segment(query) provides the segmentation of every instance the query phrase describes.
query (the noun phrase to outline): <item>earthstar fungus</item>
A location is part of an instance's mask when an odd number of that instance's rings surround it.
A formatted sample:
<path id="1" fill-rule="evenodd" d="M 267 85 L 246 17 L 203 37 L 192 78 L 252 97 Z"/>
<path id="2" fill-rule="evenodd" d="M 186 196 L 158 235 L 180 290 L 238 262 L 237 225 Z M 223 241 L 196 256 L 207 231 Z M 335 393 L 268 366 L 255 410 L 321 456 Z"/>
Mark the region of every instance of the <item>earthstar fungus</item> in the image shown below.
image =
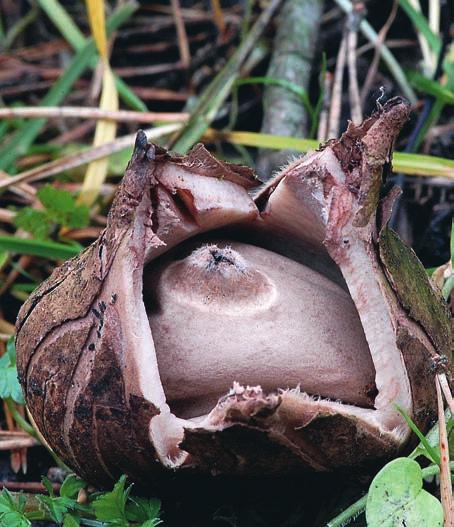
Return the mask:
<path id="1" fill-rule="evenodd" d="M 435 417 L 436 404 L 433 365 L 441 355 L 451 368 L 450 323 L 446 309 L 413 252 L 405 246 L 387 224 L 396 190 L 383 194 L 383 174 L 389 171 L 394 142 L 409 113 L 408 103 L 396 97 L 358 127 L 351 123 L 342 137 L 293 162 L 262 187 L 249 169 L 216 160 L 199 144 L 186 156 L 174 156 L 158 146 L 147 144 L 145 135 L 139 131 L 133 155 L 111 207 L 107 228 L 89 248 L 54 271 L 22 307 L 17 322 L 17 365 L 27 403 L 40 431 L 60 457 L 85 479 L 102 486 L 123 473 L 142 483 L 176 468 L 210 473 L 247 474 L 293 473 L 306 469 L 322 471 L 348 466 L 365 466 L 391 457 L 409 440 L 410 431 L 393 404 L 398 403 L 424 431 Z"/>

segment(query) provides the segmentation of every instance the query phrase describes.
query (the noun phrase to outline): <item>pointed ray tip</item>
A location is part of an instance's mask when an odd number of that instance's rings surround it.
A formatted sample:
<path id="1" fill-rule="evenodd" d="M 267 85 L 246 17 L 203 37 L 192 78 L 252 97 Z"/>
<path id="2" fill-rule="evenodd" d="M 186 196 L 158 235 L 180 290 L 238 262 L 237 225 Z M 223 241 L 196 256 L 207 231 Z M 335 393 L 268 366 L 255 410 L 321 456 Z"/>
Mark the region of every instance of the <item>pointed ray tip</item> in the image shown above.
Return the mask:
<path id="1" fill-rule="evenodd" d="M 134 151 L 133 155 L 136 156 L 142 156 L 146 153 L 148 146 L 148 142 L 147 137 L 144 131 L 142 130 L 138 130 L 135 141 L 134 147 Z"/>

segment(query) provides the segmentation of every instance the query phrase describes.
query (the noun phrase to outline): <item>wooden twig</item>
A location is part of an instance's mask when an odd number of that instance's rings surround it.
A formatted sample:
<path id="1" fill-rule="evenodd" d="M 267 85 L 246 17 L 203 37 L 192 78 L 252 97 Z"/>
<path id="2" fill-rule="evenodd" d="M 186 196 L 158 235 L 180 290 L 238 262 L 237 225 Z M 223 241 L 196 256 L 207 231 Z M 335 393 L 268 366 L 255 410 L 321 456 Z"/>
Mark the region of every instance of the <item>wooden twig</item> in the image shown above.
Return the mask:
<path id="1" fill-rule="evenodd" d="M 47 490 L 42 483 L 38 482 L 27 482 L 3 481 L 0 480 L 0 489 L 5 488 L 12 491 L 23 491 L 33 493 L 42 493 L 47 494 Z M 52 486 L 55 492 L 59 492 L 61 485 L 57 483 L 53 483 Z"/>
<path id="2" fill-rule="evenodd" d="M 338 52 L 334 76 L 332 93 L 330 114 L 329 121 L 327 138 L 334 138 L 338 136 L 342 104 L 342 94 L 343 78 L 346 60 L 347 45 L 346 38 L 346 34 L 344 33 Z"/>
<path id="3" fill-rule="evenodd" d="M 449 459 L 449 446 L 447 434 L 446 424 L 441 386 L 438 374 L 435 378 L 435 382 L 437 394 L 439 429 L 439 444 L 441 460 L 440 469 L 440 492 L 444 513 L 444 527 L 454 527 L 454 512 L 451 479 L 451 475 Z"/>
<path id="4" fill-rule="evenodd" d="M 179 1 L 180 0 L 171 0 L 171 4 L 177 32 L 178 44 L 180 55 L 181 64 L 187 69 L 190 65 L 191 59 L 190 52 L 187 35 Z"/>
<path id="5" fill-rule="evenodd" d="M 73 107 L 66 106 L 62 107 L 26 107 L 0 108 L 0 119 L 31 118 L 45 118 L 50 119 L 59 118 L 72 118 L 102 120 L 144 123 L 153 123 L 158 121 L 165 122 L 178 122 L 187 120 L 189 117 L 189 113 L 167 112 L 140 112 L 123 110 L 111 111 L 87 107 Z"/>

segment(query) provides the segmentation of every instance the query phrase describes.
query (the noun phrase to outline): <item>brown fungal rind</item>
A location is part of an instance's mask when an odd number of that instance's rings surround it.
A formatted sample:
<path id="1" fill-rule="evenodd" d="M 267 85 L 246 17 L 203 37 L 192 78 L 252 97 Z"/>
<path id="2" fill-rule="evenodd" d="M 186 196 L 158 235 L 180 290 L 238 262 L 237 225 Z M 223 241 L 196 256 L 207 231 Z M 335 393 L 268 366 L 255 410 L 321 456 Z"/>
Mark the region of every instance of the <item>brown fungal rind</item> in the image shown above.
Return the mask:
<path id="1" fill-rule="evenodd" d="M 297 472 L 307 468 L 322 471 L 344 466 L 366 466 L 395 454 L 409 440 L 409 429 L 393 404 L 398 403 L 424 430 L 434 417 L 436 405 L 432 363 L 441 356 L 446 357 L 446 370 L 451 371 L 450 321 L 438 293 L 432 289 L 415 256 L 386 225 L 395 191 L 380 199 L 384 171 L 389 169 L 394 141 L 409 112 L 407 103 L 396 97 L 360 126 L 351 125 L 339 141 L 331 141 L 318 151 L 292 163 L 262 189 L 249 169 L 217 161 L 199 144 L 186 156 L 173 156 L 157 146 L 147 144 L 144 134 L 139 132 L 133 156 L 112 205 L 106 230 L 93 245 L 58 269 L 30 297 L 19 313 L 16 338 L 18 371 L 30 411 L 44 437 L 66 463 L 91 482 L 102 486 L 123 473 L 143 482 L 176 467 L 212 473 L 251 474 Z M 279 351 L 279 334 L 290 330 L 278 315 L 285 302 L 300 303 L 310 321 L 305 340 L 301 335 L 301 364 L 317 361 L 316 353 L 326 353 L 334 365 L 346 360 L 334 341 L 317 350 L 317 337 L 330 330 L 330 321 L 321 317 L 318 325 L 311 318 L 337 304 L 340 321 L 349 319 L 347 341 L 360 358 L 352 358 L 358 371 L 327 372 L 318 392 L 309 371 L 301 370 L 301 386 L 269 377 L 263 386 L 243 386 L 230 377 L 236 364 L 223 368 L 222 344 L 216 357 L 226 378 L 218 378 L 212 402 L 199 385 L 184 379 L 188 392 L 184 416 L 176 411 L 170 388 L 163 383 L 166 352 L 160 348 L 172 326 L 167 319 L 165 328 L 159 310 L 171 309 L 169 316 L 189 317 L 185 302 L 191 302 L 197 316 L 217 317 L 214 324 L 251 327 L 251 335 L 262 330 L 273 352 Z M 295 275 L 319 288 L 321 298 L 296 299 L 260 265 L 270 250 L 279 255 L 268 259 L 276 269 L 292 258 L 301 269 Z M 209 245 L 183 260 L 172 249 L 189 250 L 184 241 L 194 237 L 213 243 L 223 238 L 226 227 L 231 245 Z M 288 345 L 281 362 L 294 360 L 289 369 L 298 369 L 298 354 Z M 250 237 L 261 248 L 245 249 L 246 259 L 241 255 L 242 241 Z M 255 357 L 244 349 L 245 370 L 252 373 Z M 188 323 L 176 317 L 176 334 L 181 340 Z M 201 365 L 211 342 L 200 336 Z M 158 273 L 168 257 L 175 260 L 161 274 L 173 285 L 167 286 Z M 355 385 L 358 393 L 349 403 L 347 390 Z M 154 316 L 147 303 L 148 296 L 158 307 Z M 165 290 L 175 295 L 165 309 Z M 330 280 L 304 267 L 307 262 Z M 271 305 L 267 322 L 262 318 Z"/>

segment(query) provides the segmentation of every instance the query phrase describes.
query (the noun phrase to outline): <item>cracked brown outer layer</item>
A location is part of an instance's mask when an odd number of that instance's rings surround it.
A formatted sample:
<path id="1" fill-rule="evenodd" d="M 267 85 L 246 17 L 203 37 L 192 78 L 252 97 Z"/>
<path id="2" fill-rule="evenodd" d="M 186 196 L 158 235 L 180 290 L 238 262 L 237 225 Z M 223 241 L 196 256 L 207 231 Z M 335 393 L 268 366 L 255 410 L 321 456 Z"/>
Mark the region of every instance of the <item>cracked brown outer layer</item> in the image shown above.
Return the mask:
<path id="1" fill-rule="evenodd" d="M 384 171 L 389 169 L 394 141 L 409 112 L 408 105 L 397 97 L 360 126 L 350 125 L 342 138 L 284 169 L 275 179 L 255 194 L 260 211 L 248 193 L 258 182 L 250 170 L 218 161 L 200 144 L 186 156 L 172 156 L 160 147 L 148 145 L 144 134 L 139 132 L 132 157 L 111 208 L 106 229 L 94 244 L 59 268 L 29 298 L 18 315 L 16 340 L 18 372 L 29 408 L 41 433 L 61 458 L 87 480 L 103 486 L 123 473 L 143 483 L 173 467 L 212 473 L 251 474 L 298 472 L 307 468 L 321 471 L 346 466 L 366 466 L 395 454 L 409 438 L 409 431 L 391 406 L 394 395 L 408 403 L 408 411 L 423 430 L 434 419 L 436 405 L 432 364 L 441 354 L 447 358 L 447 371 L 451 370 L 450 320 L 437 292 L 433 290 L 417 258 L 386 225 L 395 192 L 379 201 Z M 295 390 L 266 394 L 259 388 L 235 386 L 201 422 L 178 421 L 169 411 L 160 382 L 151 334 L 142 300 L 142 275 L 144 264 L 194 235 L 231 225 L 272 238 L 278 235 L 337 264 L 360 314 L 368 340 L 378 334 L 373 302 L 375 298 L 386 322 L 386 338 L 395 348 L 405 387 L 386 386 L 385 377 L 395 369 L 378 343 L 368 341 L 377 371 L 376 409 L 358 409 L 338 401 L 320 400 Z M 368 269 L 353 268 L 357 257 Z"/>

